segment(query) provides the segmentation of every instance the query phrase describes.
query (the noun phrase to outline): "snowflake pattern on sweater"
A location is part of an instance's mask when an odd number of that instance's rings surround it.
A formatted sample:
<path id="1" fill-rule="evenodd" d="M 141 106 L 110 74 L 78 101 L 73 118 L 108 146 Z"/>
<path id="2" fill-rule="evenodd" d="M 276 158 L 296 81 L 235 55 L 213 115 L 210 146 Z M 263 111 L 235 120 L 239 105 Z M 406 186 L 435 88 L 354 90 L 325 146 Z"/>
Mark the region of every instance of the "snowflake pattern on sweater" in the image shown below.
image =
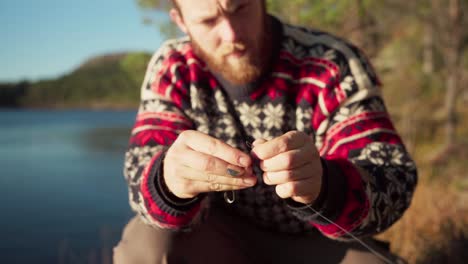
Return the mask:
<path id="1" fill-rule="evenodd" d="M 236 192 L 236 202 L 231 205 L 223 204 L 222 194 L 201 195 L 189 201 L 174 200 L 166 195 L 160 177 L 164 153 L 182 131 L 191 129 L 200 131 L 220 139 L 233 146 L 247 152 L 246 139 L 239 130 L 239 126 L 252 138 L 272 139 L 292 130 L 302 131 L 313 137 L 327 168 L 328 188 L 325 200 L 319 211 L 356 236 L 370 235 L 383 231 L 399 219 L 410 203 L 417 180 L 416 168 L 391 122 L 380 94 L 379 82 L 372 68 L 363 54 L 351 44 L 326 33 L 293 26 L 281 23 L 281 46 L 276 60 L 269 75 L 250 92 L 241 96 L 233 97 L 223 92 L 223 86 L 195 54 L 187 38 L 168 41 L 157 51 L 150 61 L 141 92 L 141 103 L 126 154 L 124 173 L 128 183 L 130 205 L 148 224 L 159 227 L 175 229 L 190 228 L 214 204 L 227 206 L 250 221 L 264 228 L 283 232 L 296 233 L 317 229 L 327 236 L 337 239 L 349 239 L 347 235 L 335 226 L 327 223 L 306 206 L 292 206 L 276 195 L 274 188 L 263 183 L 259 169 L 254 168 L 259 180 L 257 186 Z M 230 111 L 231 105 L 236 113 Z"/>

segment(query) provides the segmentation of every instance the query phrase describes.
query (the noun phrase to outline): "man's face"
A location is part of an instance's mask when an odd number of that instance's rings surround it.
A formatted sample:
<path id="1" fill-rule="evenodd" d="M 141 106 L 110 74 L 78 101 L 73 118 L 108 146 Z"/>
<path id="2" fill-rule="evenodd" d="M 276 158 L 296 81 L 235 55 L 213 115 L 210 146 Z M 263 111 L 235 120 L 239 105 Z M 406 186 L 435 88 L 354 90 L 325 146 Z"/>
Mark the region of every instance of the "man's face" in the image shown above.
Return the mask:
<path id="1" fill-rule="evenodd" d="M 192 44 L 197 55 L 207 63 L 211 70 L 221 73 L 224 78 L 234 84 L 244 84 L 252 81 L 259 77 L 262 72 L 268 53 L 266 37 L 270 34 L 266 33 L 266 12 L 263 0 L 177 0 L 181 13 L 177 22 L 174 11 L 170 14 L 180 28 L 191 37 Z"/>

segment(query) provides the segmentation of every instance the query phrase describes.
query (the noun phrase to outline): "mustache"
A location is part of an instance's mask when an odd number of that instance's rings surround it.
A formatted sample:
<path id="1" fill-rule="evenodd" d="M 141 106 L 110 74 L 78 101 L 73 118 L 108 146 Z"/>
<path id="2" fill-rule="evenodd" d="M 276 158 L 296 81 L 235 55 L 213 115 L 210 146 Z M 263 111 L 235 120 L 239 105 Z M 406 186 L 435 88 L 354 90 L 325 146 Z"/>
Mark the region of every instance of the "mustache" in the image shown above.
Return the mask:
<path id="1" fill-rule="evenodd" d="M 219 55 L 222 56 L 226 56 L 235 51 L 243 51 L 246 49 L 246 45 L 242 43 L 238 42 L 234 42 L 236 43 L 223 43 L 218 50 Z"/>

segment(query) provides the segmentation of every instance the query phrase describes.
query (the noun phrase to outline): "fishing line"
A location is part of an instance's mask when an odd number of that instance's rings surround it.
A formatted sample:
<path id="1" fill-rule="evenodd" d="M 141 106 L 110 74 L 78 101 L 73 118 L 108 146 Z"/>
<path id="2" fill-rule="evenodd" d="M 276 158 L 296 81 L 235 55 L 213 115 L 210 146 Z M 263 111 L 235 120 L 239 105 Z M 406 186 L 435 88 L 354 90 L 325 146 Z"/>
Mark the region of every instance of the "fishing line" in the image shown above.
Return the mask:
<path id="1" fill-rule="evenodd" d="M 322 214 L 313 208 L 309 205 L 307 205 L 307 208 L 311 209 L 314 213 L 326 220 L 329 223 L 340 229 L 340 230 L 348 235 L 358 242 L 372 253 L 372 254 L 388 264 L 393 264 L 394 262 L 389 259 L 378 252 L 368 245 L 363 241 L 334 222 L 326 217 Z"/>

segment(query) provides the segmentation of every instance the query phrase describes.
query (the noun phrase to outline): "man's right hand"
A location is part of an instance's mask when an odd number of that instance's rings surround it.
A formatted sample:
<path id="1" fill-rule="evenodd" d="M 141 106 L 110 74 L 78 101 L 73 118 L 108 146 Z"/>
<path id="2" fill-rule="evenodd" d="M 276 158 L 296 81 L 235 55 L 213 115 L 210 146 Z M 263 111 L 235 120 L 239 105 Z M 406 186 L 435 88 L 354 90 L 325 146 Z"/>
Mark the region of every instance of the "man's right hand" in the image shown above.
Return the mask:
<path id="1" fill-rule="evenodd" d="M 163 174 L 165 182 L 169 190 L 176 196 L 180 198 L 192 198 L 201 193 L 216 191 L 224 191 L 244 189 L 255 185 L 257 180 L 252 174 L 252 160 L 249 155 L 217 139 L 197 131 L 189 130 L 181 133 L 167 152 L 164 162 Z"/>

